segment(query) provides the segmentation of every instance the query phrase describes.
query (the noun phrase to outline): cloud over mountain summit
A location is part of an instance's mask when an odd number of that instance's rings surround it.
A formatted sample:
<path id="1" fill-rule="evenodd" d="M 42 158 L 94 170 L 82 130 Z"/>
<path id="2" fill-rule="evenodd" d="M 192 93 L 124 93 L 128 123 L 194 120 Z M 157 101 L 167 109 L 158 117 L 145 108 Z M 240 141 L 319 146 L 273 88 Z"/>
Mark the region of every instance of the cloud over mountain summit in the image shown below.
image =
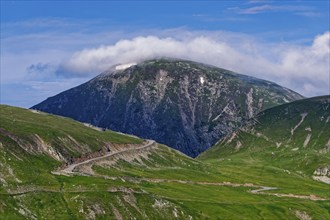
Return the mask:
<path id="1" fill-rule="evenodd" d="M 116 64 L 122 64 L 141 61 L 158 57 L 173 57 L 192 60 L 209 64 L 235 71 L 240 73 L 271 80 L 293 89 L 307 96 L 312 95 L 323 94 L 329 87 L 329 80 L 330 32 L 326 32 L 315 37 L 312 43 L 308 45 L 303 45 L 284 43 L 277 43 L 273 44 L 261 42 L 243 35 L 232 39 L 224 33 L 220 34 L 208 33 L 201 34 L 192 32 L 189 36 L 174 38 L 176 37 L 161 37 L 153 35 L 149 36 L 140 36 L 130 39 L 120 40 L 113 44 L 84 49 L 76 52 L 66 61 L 59 64 L 59 74 L 63 74 L 67 77 L 78 76 L 94 75 L 103 71 Z"/>

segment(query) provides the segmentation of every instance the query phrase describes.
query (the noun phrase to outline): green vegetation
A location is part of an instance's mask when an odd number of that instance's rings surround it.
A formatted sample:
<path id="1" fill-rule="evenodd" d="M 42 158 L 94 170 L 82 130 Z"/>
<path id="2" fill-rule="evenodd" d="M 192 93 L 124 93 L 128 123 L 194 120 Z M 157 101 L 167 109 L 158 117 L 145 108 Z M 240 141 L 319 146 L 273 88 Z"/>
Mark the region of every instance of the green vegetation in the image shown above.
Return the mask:
<path id="1" fill-rule="evenodd" d="M 246 126 L 223 139 L 218 144 L 199 156 L 200 160 L 206 160 L 211 162 L 224 161 L 223 163 L 234 163 L 231 161 L 236 161 L 242 163 L 275 167 L 297 172 L 303 175 L 311 176 L 317 168 L 328 165 L 330 160 L 330 100 L 330 96 L 326 96 L 309 99 L 301 100 L 269 109 L 259 114 L 254 118 L 246 123 Z"/>
<path id="2" fill-rule="evenodd" d="M 0 107 L 1 119 L 0 117 L 1 127 L 6 130 L 1 132 L 3 136 L 6 133 L 13 134 L 29 142 L 33 142 L 35 137 L 32 136 L 36 134 L 43 140 L 61 152 L 71 154 L 78 156 L 86 150 L 91 152 L 99 150 L 106 142 L 120 144 L 127 143 L 131 143 L 135 144 L 142 143 L 141 139 L 120 134 L 109 130 L 103 131 L 99 131 L 91 128 L 71 119 L 35 111 L 28 111 L 23 109 L 2 105 Z M 73 148 L 72 145 L 79 145 L 85 145 L 84 149 L 80 149 L 79 146 L 75 146 L 78 148 Z"/>
<path id="3" fill-rule="evenodd" d="M 265 185 L 280 188 L 275 192 L 284 193 L 289 193 L 309 195 L 317 195 L 329 198 L 330 194 L 330 189 L 329 185 L 313 180 L 312 175 L 317 168 L 329 166 L 330 156 L 330 96 L 325 96 L 297 101 L 269 109 L 259 114 L 254 118 L 247 122 L 245 126 L 220 141 L 213 147 L 199 156 L 199 160 L 205 162 L 214 167 L 224 176 L 231 176 L 234 182 L 252 182 L 259 185 Z M 329 202 L 322 202 L 324 206 L 329 212 Z"/>
<path id="4" fill-rule="evenodd" d="M 161 219 L 297 219 L 299 212 L 316 219 L 330 219 L 329 185 L 311 179 L 314 168 L 325 165 L 329 158 L 329 153 L 320 153 L 326 143 L 329 129 L 327 124 L 317 123 L 316 119 L 322 114 L 326 118 L 324 111 L 316 112 L 312 119 L 310 111 L 290 140 L 281 138 L 282 147 L 276 148 L 275 137 L 271 135 L 294 126 L 301 120 L 300 113 L 291 114 L 292 123 L 277 122 L 283 124 L 281 128 L 276 129 L 278 125 L 272 120 L 273 129 L 268 132 L 261 130 L 267 128 L 265 118 L 264 127 L 256 129 L 270 139 L 259 138 L 247 129 L 240 131 L 232 141 L 232 145 L 225 145 L 227 138 L 196 160 L 188 157 L 174 150 L 159 144 L 149 149 L 124 153 L 115 160 L 105 159 L 100 163 L 91 164 L 94 174 L 90 176 L 82 175 L 83 168 L 78 167 L 76 175 L 67 176 L 51 174 L 65 163 L 50 154 L 45 149 L 53 149 L 68 158 L 98 150 L 106 143 L 116 144 L 125 148 L 127 143 L 141 145 L 143 140 L 109 131 L 99 131 L 69 119 L 43 113 L 35 113 L 27 110 L 1 105 L 0 126 L 0 219 Z M 259 185 L 279 188 L 264 193 L 276 193 L 306 196 L 313 195 L 327 200 L 316 200 L 261 194 L 253 194 L 250 190 L 259 189 Z M 306 126 L 312 126 L 312 137 L 306 148 L 300 147 L 298 152 L 291 150 L 304 143 Z M 265 117 L 269 121 L 274 119 L 266 113 L 258 116 L 260 123 Z M 280 117 L 275 110 L 270 109 L 271 114 L 276 118 Z M 243 146 L 236 151 L 237 140 L 241 141 Z M 278 134 L 286 137 L 285 132 Z M 320 133 L 319 138 L 312 138 Z M 291 109 L 292 105 L 284 105 Z M 37 134 L 42 141 L 36 139 Z M 307 109 L 313 109 L 314 104 Z"/>

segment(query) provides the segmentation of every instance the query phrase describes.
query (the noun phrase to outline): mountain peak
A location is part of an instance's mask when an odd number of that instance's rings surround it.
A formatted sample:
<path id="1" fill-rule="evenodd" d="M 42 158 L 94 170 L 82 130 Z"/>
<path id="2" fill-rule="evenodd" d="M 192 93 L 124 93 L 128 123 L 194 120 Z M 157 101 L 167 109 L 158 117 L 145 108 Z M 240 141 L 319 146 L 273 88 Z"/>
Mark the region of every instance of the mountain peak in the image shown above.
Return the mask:
<path id="1" fill-rule="evenodd" d="M 196 62 L 170 58 L 158 58 L 139 63 L 122 64 L 114 67 L 114 71 L 108 71 L 98 76 L 92 80 L 75 88 L 68 90 L 37 105 L 32 108 L 52 113 L 66 116 L 101 127 L 132 134 L 145 138 L 152 139 L 170 146 L 192 156 L 196 156 L 214 144 L 217 140 L 238 127 L 244 119 L 251 118 L 259 112 L 267 108 L 302 98 L 299 94 L 271 82 L 235 73 L 231 71 Z"/>

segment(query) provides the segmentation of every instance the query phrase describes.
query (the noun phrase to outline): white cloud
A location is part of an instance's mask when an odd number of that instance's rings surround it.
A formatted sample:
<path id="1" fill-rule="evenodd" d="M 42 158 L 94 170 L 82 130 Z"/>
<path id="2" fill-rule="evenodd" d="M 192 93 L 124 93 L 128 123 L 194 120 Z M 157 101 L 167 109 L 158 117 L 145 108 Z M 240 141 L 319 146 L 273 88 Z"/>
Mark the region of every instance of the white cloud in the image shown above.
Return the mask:
<path id="1" fill-rule="evenodd" d="M 306 96 L 311 96 L 325 94 L 329 94 L 329 50 L 330 32 L 316 36 L 311 45 L 296 45 L 279 43 L 275 44 L 263 43 L 243 35 L 239 35 L 235 38 L 226 37 L 224 32 L 216 33 L 209 33 L 191 32 L 189 35 L 185 34 L 181 38 L 149 36 L 142 36 L 127 40 L 121 40 L 112 45 L 102 46 L 96 48 L 86 49 L 76 52 L 69 60 L 61 64 L 61 71 L 75 75 L 86 76 L 101 72 L 116 64 L 123 63 L 121 64 L 136 62 L 163 56 L 187 59 L 205 63 L 232 70 L 241 73 L 270 80 L 295 90 Z"/>
<path id="2" fill-rule="evenodd" d="M 206 63 L 241 73 L 276 82 L 307 96 L 329 94 L 329 32 L 317 36 L 306 45 L 306 41 L 298 41 L 294 43 L 269 43 L 256 39 L 250 35 L 223 31 L 189 31 L 183 28 L 161 30 L 144 30 L 126 33 L 118 31 L 108 32 L 82 33 L 78 32 L 68 33 L 55 33 L 21 34 L 1 38 L 1 81 L 0 102 L 28 107 L 42 100 L 59 92 L 77 85 L 104 71 L 113 65 L 132 63 L 163 56 L 181 58 Z"/>

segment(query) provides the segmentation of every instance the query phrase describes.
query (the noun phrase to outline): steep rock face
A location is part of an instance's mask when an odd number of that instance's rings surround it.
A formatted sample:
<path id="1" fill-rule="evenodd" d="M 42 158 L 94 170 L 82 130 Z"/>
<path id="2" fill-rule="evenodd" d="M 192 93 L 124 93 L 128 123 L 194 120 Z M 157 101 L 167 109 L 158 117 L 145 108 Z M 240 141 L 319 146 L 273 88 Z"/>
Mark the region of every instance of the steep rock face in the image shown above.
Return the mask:
<path id="1" fill-rule="evenodd" d="M 51 113 L 66 116 L 98 126 L 136 135 L 145 138 L 153 139 L 179 150 L 191 156 L 196 156 L 211 146 L 220 138 L 227 134 L 240 125 L 243 119 L 250 118 L 262 110 L 277 105 L 302 98 L 302 96 L 290 90 L 270 82 L 234 73 L 223 69 L 188 61 L 168 59 L 149 60 L 126 68 L 113 68 L 105 72 L 86 83 L 50 98 L 32 108 Z"/>

